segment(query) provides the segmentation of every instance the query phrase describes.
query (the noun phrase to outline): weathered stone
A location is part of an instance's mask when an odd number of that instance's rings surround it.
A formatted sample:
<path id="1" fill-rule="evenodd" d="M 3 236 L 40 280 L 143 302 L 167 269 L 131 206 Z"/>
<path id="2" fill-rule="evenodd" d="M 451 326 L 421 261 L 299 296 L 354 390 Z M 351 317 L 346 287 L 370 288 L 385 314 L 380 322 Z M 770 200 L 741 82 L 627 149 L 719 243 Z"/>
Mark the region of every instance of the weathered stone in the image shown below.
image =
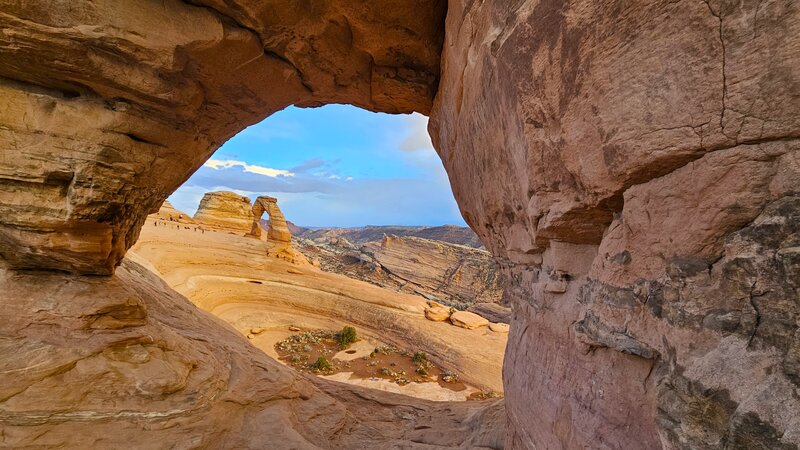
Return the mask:
<path id="1" fill-rule="evenodd" d="M 109 275 L 136 239 L 143 221 L 224 141 L 248 125 L 291 104 L 351 103 L 374 111 L 431 113 L 429 128 L 464 217 L 502 265 L 513 314 L 504 374 L 510 448 L 792 448 L 800 445 L 800 409 L 796 399 L 798 318 L 797 187 L 800 183 L 800 8 L 788 1 L 629 2 L 624 0 L 448 2 L 442 46 L 443 1 L 316 2 L 312 5 L 267 1 L 146 2 L 100 0 L 91 2 L 10 2 L 0 17 L 0 263 L 7 268 Z M 154 312 L 180 303 L 167 294 L 142 295 L 148 321 L 163 317 L 151 331 L 163 340 L 116 347 L 103 340 L 127 337 L 136 326 L 98 331 L 85 326 L 105 291 L 62 299 L 68 275 L 48 274 L 49 283 L 4 279 L 4 312 L 26 300 L 49 303 L 26 323 L 27 309 L 3 322 L 2 373 L 15 375 L 1 384 L 5 421 L 25 421 L 4 427 L 5 444 L 16 446 L 118 446 L 142 437 L 155 447 L 180 429 L 201 444 L 247 448 L 249 436 L 287 436 L 286 411 L 315 411 L 315 420 L 287 438 L 287 446 L 341 439 L 329 445 L 347 446 L 352 417 L 281 372 L 252 373 L 271 363 L 225 365 L 245 346 L 218 342 L 216 332 L 195 340 L 197 313 Z M 191 414 L 162 428 L 135 414 L 158 414 L 177 409 Z M 118 374 L 127 382 L 111 384 L 114 402 L 90 391 L 105 374 Z M 123 364 L 143 364 L 157 375 L 142 387 L 133 382 L 140 373 Z M 548 292 L 547 283 L 553 273 L 564 273 L 564 292 Z M 33 398 L 61 399 L 34 412 L 23 408 Z M 90 334 L 59 341 L 49 339 L 55 329 Z M 355 435 L 363 438 L 398 419 L 392 416 Z M 23 371 L 31 355 L 44 355 L 44 364 Z M 93 414 L 102 421 L 74 421 L 73 411 Z M 230 379 L 248 386 L 214 391 Z M 80 308 L 50 317 L 50 308 Z M 218 419 L 196 420 L 212 409 Z M 89 358 L 88 368 L 70 364 Z M 282 406 L 266 407 L 276 397 Z"/>
<path id="2" fill-rule="evenodd" d="M 254 202 L 251 210 L 252 220 L 251 228 L 249 234 L 257 237 L 261 237 L 261 227 L 260 220 L 262 215 L 266 211 L 269 217 L 268 240 L 277 243 L 291 243 L 292 239 L 286 220 L 277 204 L 277 198 L 266 196 L 259 196 Z"/>
<path id="3" fill-rule="evenodd" d="M 249 198 L 232 192 L 220 191 L 205 193 L 193 218 L 197 222 L 204 225 L 228 229 L 240 232 L 250 232 L 253 221 L 253 215 Z"/>
<path id="4" fill-rule="evenodd" d="M 450 319 L 451 313 L 450 308 L 440 305 L 435 305 L 425 309 L 425 316 L 428 320 L 437 321 L 445 321 Z"/>
<path id="5" fill-rule="evenodd" d="M 478 315 L 467 311 L 456 311 L 451 314 L 449 319 L 453 325 L 468 329 L 474 329 L 490 325 L 489 321 Z"/>
<path id="6" fill-rule="evenodd" d="M 380 241 L 368 242 L 358 248 L 342 237 L 327 234 L 312 241 L 305 239 L 299 240 L 297 247 L 309 258 L 320 258 L 322 269 L 404 292 L 418 294 L 430 300 L 437 300 L 453 307 L 464 308 L 478 302 L 500 302 L 502 295 L 503 282 L 498 265 L 487 251 L 470 247 L 452 244 L 440 241 L 409 236 L 391 236 L 383 235 Z"/>
<path id="7" fill-rule="evenodd" d="M 467 311 L 472 312 L 481 316 L 492 322 L 509 324 L 511 320 L 512 312 L 511 308 L 497 303 L 490 303 L 482 302 L 480 303 L 476 303 L 468 308 Z"/>
<path id="8" fill-rule="evenodd" d="M 494 332 L 501 333 L 508 333 L 510 329 L 509 325 L 505 323 L 495 323 L 493 322 L 489 324 L 489 326 L 490 330 Z"/>

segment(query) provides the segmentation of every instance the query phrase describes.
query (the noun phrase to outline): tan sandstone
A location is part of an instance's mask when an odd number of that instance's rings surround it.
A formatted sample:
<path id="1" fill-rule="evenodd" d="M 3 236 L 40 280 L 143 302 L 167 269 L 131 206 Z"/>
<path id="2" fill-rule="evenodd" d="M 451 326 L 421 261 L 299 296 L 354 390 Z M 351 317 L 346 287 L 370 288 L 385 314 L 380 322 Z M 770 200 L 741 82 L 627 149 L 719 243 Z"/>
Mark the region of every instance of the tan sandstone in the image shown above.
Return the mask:
<path id="1" fill-rule="evenodd" d="M 431 306 L 425 309 L 425 316 L 428 320 L 437 321 L 445 321 L 449 319 L 451 314 L 450 308 L 440 305 L 434 305 L 436 306 Z"/>
<path id="2" fill-rule="evenodd" d="M 7 446 L 115 447 L 139 441 L 143 447 L 162 445 L 177 433 L 197 446 L 258 448 L 269 435 L 288 447 L 307 448 L 322 441 L 339 448 L 406 446 L 540 448 L 795 448 L 800 446 L 800 356 L 798 316 L 800 186 L 800 11 L 792 1 L 505 1 L 288 2 L 240 0 L 160 1 L 78 0 L 70 2 L 4 2 L 0 23 L 0 258 L 3 302 L 0 415 Z M 372 399 L 360 391 L 320 388 L 286 373 L 212 319 L 128 264 L 114 274 L 150 214 L 234 133 L 289 105 L 313 106 L 345 102 L 376 111 L 430 113 L 429 129 L 464 217 L 502 266 L 506 299 L 513 307 L 504 374 L 508 425 L 505 443 L 466 431 L 497 431 L 481 424 L 498 409 L 435 409 L 401 400 Z"/>
<path id="3" fill-rule="evenodd" d="M 232 192 L 222 191 L 217 192 L 209 192 L 204 195 L 193 218 L 197 222 L 203 225 L 221 228 L 238 232 L 249 232 L 253 221 L 253 217 L 249 198 Z"/>
<path id="4" fill-rule="evenodd" d="M 452 324 L 459 327 L 469 329 L 475 329 L 489 325 L 489 321 L 479 315 L 466 311 L 456 311 L 451 314 L 449 318 Z"/>

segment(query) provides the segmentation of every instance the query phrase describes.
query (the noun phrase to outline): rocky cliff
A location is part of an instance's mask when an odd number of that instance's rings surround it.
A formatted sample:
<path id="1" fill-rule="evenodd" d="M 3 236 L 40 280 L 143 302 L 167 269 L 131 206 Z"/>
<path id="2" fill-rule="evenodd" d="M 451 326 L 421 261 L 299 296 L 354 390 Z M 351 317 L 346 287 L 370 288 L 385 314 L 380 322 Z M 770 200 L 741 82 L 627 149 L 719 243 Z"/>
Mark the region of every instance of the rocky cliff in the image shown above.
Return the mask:
<path id="1" fill-rule="evenodd" d="M 230 136 L 285 106 L 349 103 L 375 111 L 431 114 L 429 129 L 464 217 L 501 264 L 513 313 L 504 370 L 509 448 L 796 448 L 800 443 L 800 403 L 798 399 L 798 213 L 800 198 L 800 8 L 792 1 L 672 1 L 583 0 L 330 2 L 77 0 L 70 2 L 4 2 L 0 23 L 0 259 L 3 303 L 0 414 L 5 442 L 12 446 L 159 446 L 180 431 L 195 446 L 261 447 L 263 435 L 302 449 L 323 441 L 332 446 L 498 446 L 492 443 L 440 438 L 434 427 L 470 424 L 461 429 L 479 429 L 477 411 L 470 416 L 421 413 L 419 408 L 383 402 L 368 413 L 382 424 L 353 427 L 347 404 L 365 395 L 329 395 L 250 353 L 244 341 L 224 338 L 226 331 L 168 291 L 153 287 L 142 272 L 126 268 L 113 275 L 149 215 Z"/>
<path id="2" fill-rule="evenodd" d="M 207 192 L 203 197 L 193 218 L 197 222 L 203 225 L 222 228 L 243 233 L 250 233 L 253 222 L 253 217 L 252 206 L 249 198 L 232 192 L 221 191 L 217 192 Z"/>
<path id="3" fill-rule="evenodd" d="M 382 240 L 384 235 L 403 236 L 412 236 L 444 242 L 478 248 L 482 248 L 483 244 L 475 233 L 470 228 L 451 225 L 437 226 L 371 226 L 351 228 L 311 228 L 299 229 L 294 235 L 311 240 L 323 240 L 340 237 L 356 245 L 361 245 Z"/>
<path id="4" fill-rule="evenodd" d="M 800 8 L 793 2 L 691 1 L 642 3 L 610 1 L 449 2 L 441 78 L 429 128 L 464 216 L 505 268 L 508 300 L 515 306 L 504 370 L 507 407 L 511 424 L 508 444 L 515 448 L 794 448 L 800 445 L 800 403 L 797 399 L 796 352 L 800 316 L 797 217 L 800 180 L 800 33 Z"/>
<path id="5" fill-rule="evenodd" d="M 299 239 L 298 247 L 308 258 L 317 260 L 323 270 L 342 274 L 387 288 L 403 292 L 419 294 L 431 300 L 462 309 L 479 302 L 499 302 L 502 296 L 503 284 L 499 267 L 488 252 L 474 248 L 414 237 L 402 236 L 384 236 L 379 242 L 369 242 L 359 247 L 341 237 L 319 238 L 315 241 Z"/>

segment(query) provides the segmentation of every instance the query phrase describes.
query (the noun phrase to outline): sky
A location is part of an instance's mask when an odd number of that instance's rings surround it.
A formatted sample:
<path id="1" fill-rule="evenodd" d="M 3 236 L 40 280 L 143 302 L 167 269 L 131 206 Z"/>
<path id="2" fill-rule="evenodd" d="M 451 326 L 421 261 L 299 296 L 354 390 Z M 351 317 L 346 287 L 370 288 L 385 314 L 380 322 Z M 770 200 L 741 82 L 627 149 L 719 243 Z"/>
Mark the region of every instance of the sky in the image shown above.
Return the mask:
<path id="1" fill-rule="evenodd" d="M 193 215 L 204 192 L 224 190 L 236 192 L 254 199 L 259 195 L 269 195 L 278 198 L 278 203 L 287 219 L 301 226 L 324 227 L 353 227 L 369 225 L 465 225 L 455 201 L 442 163 L 432 146 L 427 130 L 427 117 L 418 114 L 396 115 L 369 112 L 349 105 L 328 105 L 318 108 L 289 107 L 244 130 L 224 144 L 188 181 L 170 196 L 169 201 L 178 209 Z"/>

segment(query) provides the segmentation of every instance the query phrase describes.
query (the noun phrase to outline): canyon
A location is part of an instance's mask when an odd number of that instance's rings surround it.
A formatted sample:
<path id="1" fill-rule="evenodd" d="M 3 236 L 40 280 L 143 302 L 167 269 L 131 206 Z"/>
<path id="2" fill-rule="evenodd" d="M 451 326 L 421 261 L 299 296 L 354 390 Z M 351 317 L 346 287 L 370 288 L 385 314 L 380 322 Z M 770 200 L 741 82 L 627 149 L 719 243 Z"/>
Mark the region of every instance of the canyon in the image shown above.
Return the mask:
<path id="1" fill-rule="evenodd" d="M 421 1 L 291 3 L 247 0 L 97 1 L 0 3 L 0 375 L 0 445 L 11 447 L 141 448 L 539 448 L 792 449 L 800 446 L 800 142 L 800 8 L 790 1 L 655 1 L 645 4 L 620 0 Z M 497 262 L 511 316 L 503 369 L 503 401 L 437 403 L 298 375 L 253 346 L 239 331 L 197 307 L 165 280 L 190 280 L 193 268 L 174 275 L 130 249 L 164 201 L 231 135 L 289 105 L 310 107 L 345 102 L 376 112 L 424 114 L 464 218 Z M 473 332 L 417 317 L 420 325 Z M 269 242 L 250 239 L 262 259 Z M 204 233 L 224 247 L 225 233 Z"/>

